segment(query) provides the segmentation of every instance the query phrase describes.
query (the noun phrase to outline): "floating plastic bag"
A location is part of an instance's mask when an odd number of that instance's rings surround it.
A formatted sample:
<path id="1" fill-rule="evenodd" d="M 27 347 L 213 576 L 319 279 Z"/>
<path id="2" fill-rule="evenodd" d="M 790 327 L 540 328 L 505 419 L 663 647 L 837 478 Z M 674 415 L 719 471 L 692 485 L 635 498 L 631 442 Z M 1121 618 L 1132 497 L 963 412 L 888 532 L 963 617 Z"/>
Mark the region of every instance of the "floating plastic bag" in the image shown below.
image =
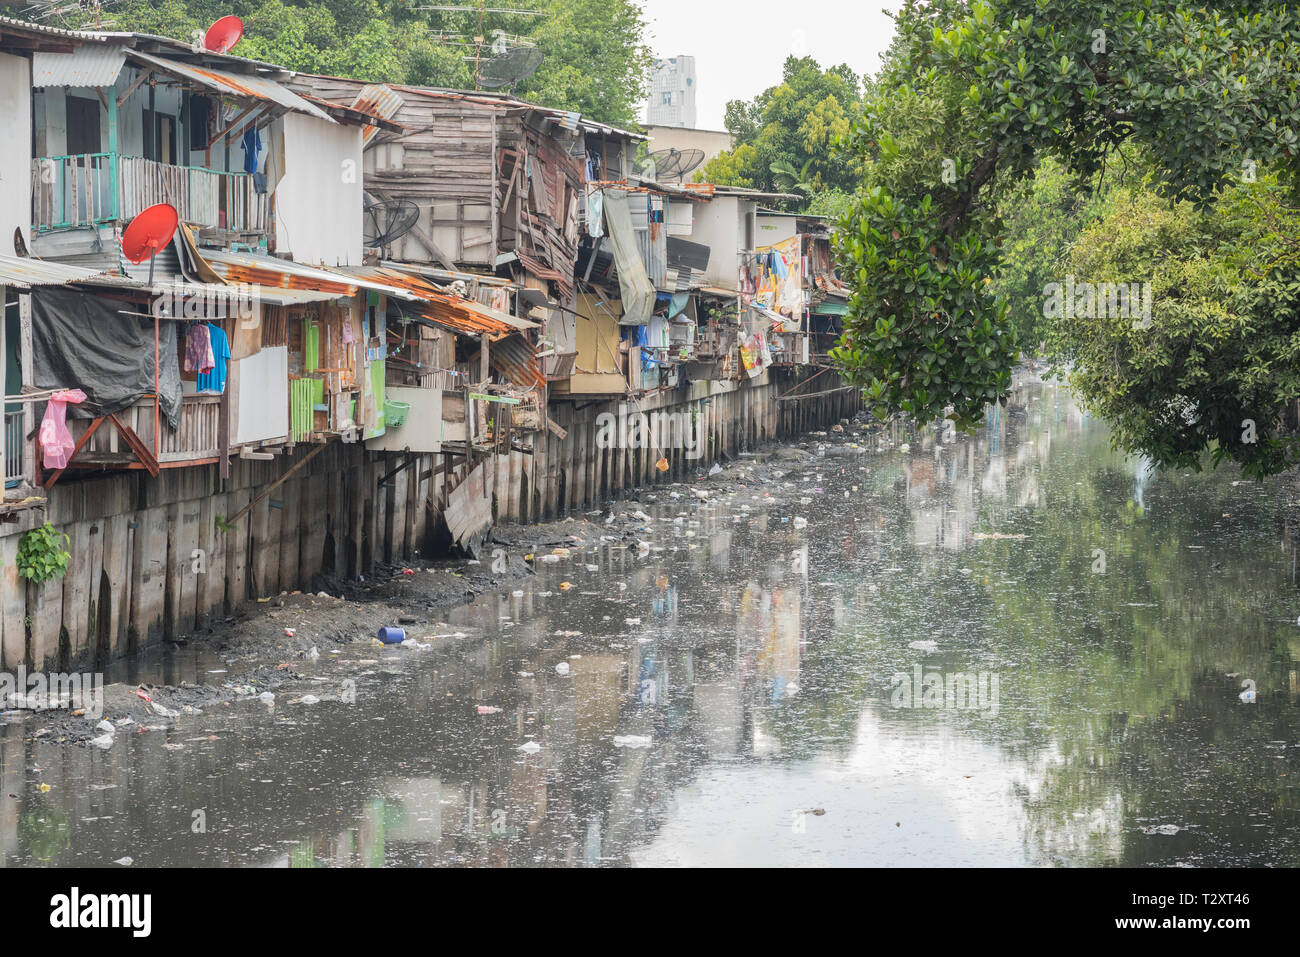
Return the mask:
<path id="1" fill-rule="evenodd" d="M 42 450 L 42 462 L 47 469 L 62 469 L 66 467 L 75 445 L 71 435 L 66 425 L 66 404 L 79 404 L 87 399 L 86 393 L 79 389 L 57 391 L 49 398 L 39 431 L 39 440 Z"/>

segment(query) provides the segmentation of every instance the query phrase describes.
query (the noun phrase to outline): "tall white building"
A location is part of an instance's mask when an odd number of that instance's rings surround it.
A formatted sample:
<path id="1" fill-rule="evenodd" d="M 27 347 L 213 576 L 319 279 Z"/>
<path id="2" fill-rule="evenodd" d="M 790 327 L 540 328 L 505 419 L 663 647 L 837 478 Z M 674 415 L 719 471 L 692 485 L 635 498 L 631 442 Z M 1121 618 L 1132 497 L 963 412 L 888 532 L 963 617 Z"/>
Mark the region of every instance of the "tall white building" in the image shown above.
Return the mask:
<path id="1" fill-rule="evenodd" d="M 695 57 L 691 56 L 679 56 L 656 60 L 652 69 L 650 96 L 647 113 L 647 123 L 651 125 L 690 128 L 695 128 L 697 119 L 696 108 L 696 89 Z"/>

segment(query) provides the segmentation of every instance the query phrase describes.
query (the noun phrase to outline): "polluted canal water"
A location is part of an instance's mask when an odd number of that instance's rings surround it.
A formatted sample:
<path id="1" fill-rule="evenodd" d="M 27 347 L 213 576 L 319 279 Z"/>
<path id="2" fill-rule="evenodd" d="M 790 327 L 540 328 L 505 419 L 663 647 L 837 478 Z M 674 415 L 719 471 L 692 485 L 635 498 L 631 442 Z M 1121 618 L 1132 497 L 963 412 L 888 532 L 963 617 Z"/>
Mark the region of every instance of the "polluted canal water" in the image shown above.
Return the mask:
<path id="1" fill-rule="evenodd" d="M 32 735 L 32 719 L 10 713 L 0 728 L 0 853 L 4 864 L 267 866 L 510 865 L 1293 865 L 1300 863 L 1297 593 L 1293 508 L 1298 495 L 1285 479 L 1257 485 L 1232 471 L 1156 473 L 1111 451 L 1105 423 L 1088 418 L 1061 387 L 1030 380 L 972 436 L 917 433 L 890 441 L 850 428 L 744 458 L 719 475 L 643 493 L 641 543 L 609 542 L 542 564 L 527 581 L 454 610 L 446 618 L 458 637 L 428 650 L 343 646 L 355 667 L 354 695 L 338 694 L 338 650 L 301 669 L 324 678 L 318 692 L 209 708 L 163 729 L 118 734 L 112 747 L 50 744 Z M 221 680 L 220 661 L 194 659 L 189 680 Z"/>

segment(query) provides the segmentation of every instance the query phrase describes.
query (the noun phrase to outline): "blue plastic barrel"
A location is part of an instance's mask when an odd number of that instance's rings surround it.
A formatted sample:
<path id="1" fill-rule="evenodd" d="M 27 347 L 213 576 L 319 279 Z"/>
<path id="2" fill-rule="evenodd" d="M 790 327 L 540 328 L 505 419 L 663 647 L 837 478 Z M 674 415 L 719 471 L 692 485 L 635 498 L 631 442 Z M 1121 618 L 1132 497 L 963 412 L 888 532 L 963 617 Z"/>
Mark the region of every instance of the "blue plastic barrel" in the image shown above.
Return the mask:
<path id="1" fill-rule="evenodd" d="M 398 644 L 405 640 L 405 632 L 403 628 L 392 626 L 384 626 L 379 629 L 377 636 L 380 641 L 386 644 Z"/>

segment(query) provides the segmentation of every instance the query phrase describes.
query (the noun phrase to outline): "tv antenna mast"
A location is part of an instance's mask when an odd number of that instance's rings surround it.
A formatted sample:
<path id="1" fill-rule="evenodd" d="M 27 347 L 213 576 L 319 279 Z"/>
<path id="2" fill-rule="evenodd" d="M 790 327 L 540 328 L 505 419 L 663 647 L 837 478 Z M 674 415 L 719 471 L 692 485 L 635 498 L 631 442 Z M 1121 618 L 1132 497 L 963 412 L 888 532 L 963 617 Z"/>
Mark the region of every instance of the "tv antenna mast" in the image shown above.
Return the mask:
<path id="1" fill-rule="evenodd" d="M 490 39 L 484 31 L 484 14 L 537 17 L 546 17 L 551 15 L 544 11 L 486 6 L 485 0 L 464 4 L 444 4 L 422 5 L 413 9 L 477 14 L 477 29 L 473 37 L 455 34 L 438 34 L 436 39 L 473 48 L 473 55 L 466 55 L 463 59 L 474 64 L 475 90 L 494 89 L 514 84 L 534 74 L 541 64 L 542 55 L 530 41 L 522 37 L 508 35 L 505 31 L 496 30 Z M 491 57 L 483 55 L 485 46 L 490 50 Z"/>

